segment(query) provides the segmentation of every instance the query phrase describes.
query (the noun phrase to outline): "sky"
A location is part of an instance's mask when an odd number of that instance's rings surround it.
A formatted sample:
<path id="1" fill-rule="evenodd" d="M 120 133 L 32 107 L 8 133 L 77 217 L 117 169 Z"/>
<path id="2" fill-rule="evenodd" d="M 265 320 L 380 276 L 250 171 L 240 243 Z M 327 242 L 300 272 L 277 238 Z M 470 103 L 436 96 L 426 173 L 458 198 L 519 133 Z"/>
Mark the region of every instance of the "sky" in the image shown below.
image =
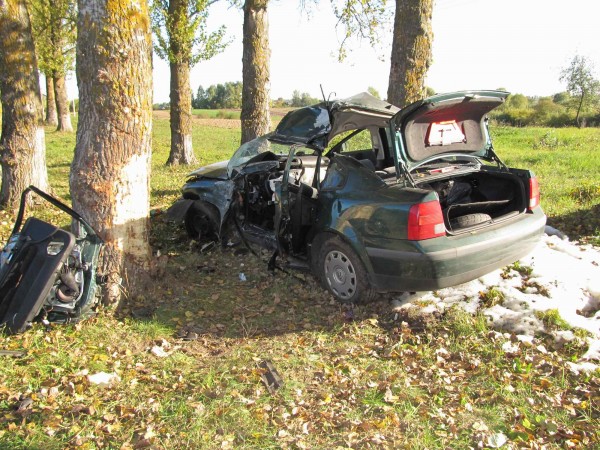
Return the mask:
<path id="1" fill-rule="evenodd" d="M 597 76 L 600 68 L 600 27 L 598 23 L 600 4 L 599 0 L 502 0 L 435 0 L 432 25 L 434 31 L 433 60 L 425 83 L 439 93 L 464 89 L 494 89 L 502 87 L 514 93 L 543 96 L 562 91 L 566 88 L 559 80 L 560 72 L 575 54 L 585 55 L 594 62 Z M 375 50 L 366 42 L 352 41 L 352 51 L 346 61 L 339 63 L 336 56 L 341 34 L 335 27 L 335 21 L 328 0 L 321 0 L 308 17 L 298 9 L 299 0 L 272 0 L 268 9 L 271 56 L 271 98 L 291 98 L 294 89 L 319 97 L 321 84 L 327 96 L 331 93 L 340 98 L 350 96 L 373 86 L 384 98 L 387 92 L 391 46 L 391 32 Z M 194 93 L 200 84 L 205 88 L 213 84 L 242 80 L 242 12 L 220 2 L 211 9 L 209 24 L 226 24 L 231 43 L 223 53 L 194 67 L 191 74 L 191 83 Z M 169 72 L 167 63 L 154 57 L 154 103 L 169 101 Z"/>
<path id="2" fill-rule="evenodd" d="M 559 81 L 560 72 L 576 53 L 587 57 L 595 64 L 596 76 L 600 77 L 600 0 L 508 0 L 435 0 L 432 23 L 434 32 L 433 61 L 425 83 L 439 93 L 465 89 L 489 89 L 504 88 L 511 92 L 534 96 L 545 96 L 564 91 L 565 85 Z M 320 85 L 328 96 L 344 98 L 373 87 L 385 98 L 387 91 L 391 45 L 391 31 L 375 50 L 366 42 L 354 41 L 349 44 L 352 51 L 343 63 L 336 60 L 342 30 L 336 30 L 334 17 L 328 0 L 319 0 L 308 16 L 299 10 L 300 0 L 271 0 L 268 10 L 271 56 L 270 92 L 272 98 L 291 98 L 294 89 L 321 98 Z M 243 15 L 241 11 L 227 6 L 227 2 L 216 2 L 209 17 L 209 28 L 215 29 L 222 24 L 226 25 L 230 44 L 224 52 L 210 60 L 199 63 L 191 70 L 191 87 L 195 93 L 200 84 L 205 88 L 213 84 L 242 80 L 242 33 Z M 154 103 L 169 102 L 169 65 L 154 55 Z M 69 84 L 69 97 L 78 96 L 73 74 Z M 387 0 L 393 8 L 393 0 Z"/>

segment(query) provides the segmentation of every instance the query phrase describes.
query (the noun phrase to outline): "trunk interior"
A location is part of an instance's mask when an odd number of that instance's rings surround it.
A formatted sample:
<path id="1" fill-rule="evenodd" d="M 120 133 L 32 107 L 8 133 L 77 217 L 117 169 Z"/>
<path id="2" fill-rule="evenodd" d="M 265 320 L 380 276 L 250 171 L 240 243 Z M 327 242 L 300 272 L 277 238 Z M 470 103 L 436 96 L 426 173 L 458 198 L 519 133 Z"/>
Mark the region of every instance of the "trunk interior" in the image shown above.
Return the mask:
<path id="1" fill-rule="evenodd" d="M 435 190 L 438 194 L 447 230 L 455 233 L 482 226 L 490 225 L 517 215 L 525 211 L 527 204 L 527 197 L 523 183 L 517 176 L 506 172 L 492 172 L 485 170 L 442 179 L 430 182 L 419 183 L 419 187 Z"/>

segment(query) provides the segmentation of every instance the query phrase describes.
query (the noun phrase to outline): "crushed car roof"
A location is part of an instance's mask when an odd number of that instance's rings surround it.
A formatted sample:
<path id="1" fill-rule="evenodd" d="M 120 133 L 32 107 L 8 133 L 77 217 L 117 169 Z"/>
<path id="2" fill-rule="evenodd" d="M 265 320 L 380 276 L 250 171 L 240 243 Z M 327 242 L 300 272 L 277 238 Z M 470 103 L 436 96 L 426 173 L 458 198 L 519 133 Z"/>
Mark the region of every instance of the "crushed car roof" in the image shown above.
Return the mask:
<path id="1" fill-rule="evenodd" d="M 286 114 L 277 127 L 270 140 L 281 143 L 306 145 L 321 150 L 325 148 L 331 137 L 344 131 L 372 126 L 384 127 L 399 110 L 396 106 L 377 98 L 366 92 L 364 92 L 345 99 L 335 100 L 331 102 L 323 102 L 315 105 L 297 109 Z"/>

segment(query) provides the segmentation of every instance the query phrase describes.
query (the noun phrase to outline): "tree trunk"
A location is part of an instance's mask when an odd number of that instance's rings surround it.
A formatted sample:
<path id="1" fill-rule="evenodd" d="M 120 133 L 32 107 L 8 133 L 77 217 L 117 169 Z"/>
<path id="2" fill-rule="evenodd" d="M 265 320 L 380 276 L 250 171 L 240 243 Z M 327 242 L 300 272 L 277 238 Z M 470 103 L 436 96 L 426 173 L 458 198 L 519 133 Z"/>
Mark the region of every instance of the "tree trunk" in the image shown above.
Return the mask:
<path id="1" fill-rule="evenodd" d="M 167 165 L 191 164 L 196 162 L 192 146 L 191 103 L 190 70 L 191 48 L 188 42 L 180 41 L 182 34 L 179 30 L 183 29 L 190 21 L 188 14 L 188 0 L 169 0 L 169 15 L 171 19 L 170 46 L 171 53 L 170 72 L 170 112 L 171 146 Z"/>
<path id="2" fill-rule="evenodd" d="M 2 131 L 0 139 L 0 162 L 2 169 L 2 184 L 0 192 L 0 204 L 12 209 L 18 205 L 21 193 L 26 187 L 32 184 L 43 190 L 49 190 L 46 164 L 45 143 L 37 64 L 27 8 L 24 0 L 0 0 L 0 88 L 2 107 Z"/>
<path id="3" fill-rule="evenodd" d="M 433 0 L 396 0 L 396 7 L 391 58 L 391 64 L 387 98 L 387 101 L 399 107 L 403 107 L 424 97 L 425 87 L 425 78 L 431 62 L 433 34 L 431 24 L 433 4 Z"/>
<path id="4" fill-rule="evenodd" d="M 271 127 L 270 114 L 269 72 L 270 56 L 267 11 L 268 0 L 246 0 L 244 7 L 243 42 L 243 81 L 241 123 L 241 143 L 246 142 L 269 132 Z"/>
<path id="5" fill-rule="evenodd" d="M 147 2 L 143 0 L 78 0 L 77 78 L 80 102 L 76 148 L 70 176 L 70 189 L 73 200 L 73 208 L 85 217 L 105 241 L 104 255 L 99 268 L 107 277 L 104 303 L 115 304 L 122 299 L 123 291 L 132 297 L 144 289 L 151 254 L 148 242 L 149 224 L 149 180 L 151 149 L 152 95 L 151 40 Z"/>
<path id="6" fill-rule="evenodd" d="M 57 131 L 69 132 L 73 132 L 73 128 L 69 111 L 69 104 L 65 79 L 65 74 L 54 77 L 54 83 L 56 102 L 58 114 L 58 120 Z"/>
<path id="7" fill-rule="evenodd" d="M 189 77 L 190 71 L 189 64 L 183 63 L 170 63 L 170 112 L 171 146 L 167 165 L 192 164 L 197 162 L 193 152 L 192 141 L 191 110 L 191 98 L 190 81 Z"/>
<path id="8" fill-rule="evenodd" d="M 56 103 L 56 99 L 54 89 L 54 80 L 50 74 L 45 74 L 46 86 L 46 106 L 47 104 L 46 113 L 45 124 L 49 126 L 58 126 L 58 121 Z"/>
<path id="9" fill-rule="evenodd" d="M 578 128 L 582 128 L 581 124 L 579 119 L 581 110 L 582 108 L 585 95 L 585 91 L 583 89 L 581 93 L 580 99 L 577 110 L 576 115 L 575 121 L 578 127 Z"/>

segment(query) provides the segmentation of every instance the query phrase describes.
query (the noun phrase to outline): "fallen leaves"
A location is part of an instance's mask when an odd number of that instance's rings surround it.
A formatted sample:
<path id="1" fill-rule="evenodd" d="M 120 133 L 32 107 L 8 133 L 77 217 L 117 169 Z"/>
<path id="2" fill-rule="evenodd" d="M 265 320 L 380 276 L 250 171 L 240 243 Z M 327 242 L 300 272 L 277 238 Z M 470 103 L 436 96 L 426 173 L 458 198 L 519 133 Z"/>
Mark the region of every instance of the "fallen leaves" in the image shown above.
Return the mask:
<path id="1" fill-rule="evenodd" d="M 34 328 L 31 333 L 2 340 L 5 349 L 27 351 L 23 358 L 3 358 L 6 367 L 0 371 L 0 405 L 9 405 L 0 414 L 0 446 L 24 447 L 51 440 L 67 448 L 263 448 L 401 448 L 431 442 L 428 447 L 493 448 L 593 447 L 596 441 L 600 384 L 596 373 L 570 371 L 569 361 L 553 344 L 538 337 L 524 338 L 479 328 L 472 317 L 454 316 L 449 312 L 415 320 L 412 313 L 396 317 L 386 302 L 350 308 L 335 304 L 308 276 L 303 282 L 285 274 L 273 278 L 248 261 L 251 255 L 229 258 L 207 254 L 186 256 L 185 264 L 170 260 L 164 269 L 170 286 L 162 292 L 149 292 L 138 302 L 148 302 L 152 317 L 119 321 L 103 315 L 76 331 L 66 326 L 61 333 Z M 272 396 L 261 380 L 264 370 L 256 366 L 261 360 L 270 360 L 284 383 Z M 104 388 L 92 383 L 88 377 L 99 373 L 115 374 L 121 379 Z M 23 395 L 34 401 L 22 416 L 13 409 Z M 219 268 L 180 272 L 178 266 Z M 240 284 L 238 276 L 242 269 L 248 280 Z"/>

